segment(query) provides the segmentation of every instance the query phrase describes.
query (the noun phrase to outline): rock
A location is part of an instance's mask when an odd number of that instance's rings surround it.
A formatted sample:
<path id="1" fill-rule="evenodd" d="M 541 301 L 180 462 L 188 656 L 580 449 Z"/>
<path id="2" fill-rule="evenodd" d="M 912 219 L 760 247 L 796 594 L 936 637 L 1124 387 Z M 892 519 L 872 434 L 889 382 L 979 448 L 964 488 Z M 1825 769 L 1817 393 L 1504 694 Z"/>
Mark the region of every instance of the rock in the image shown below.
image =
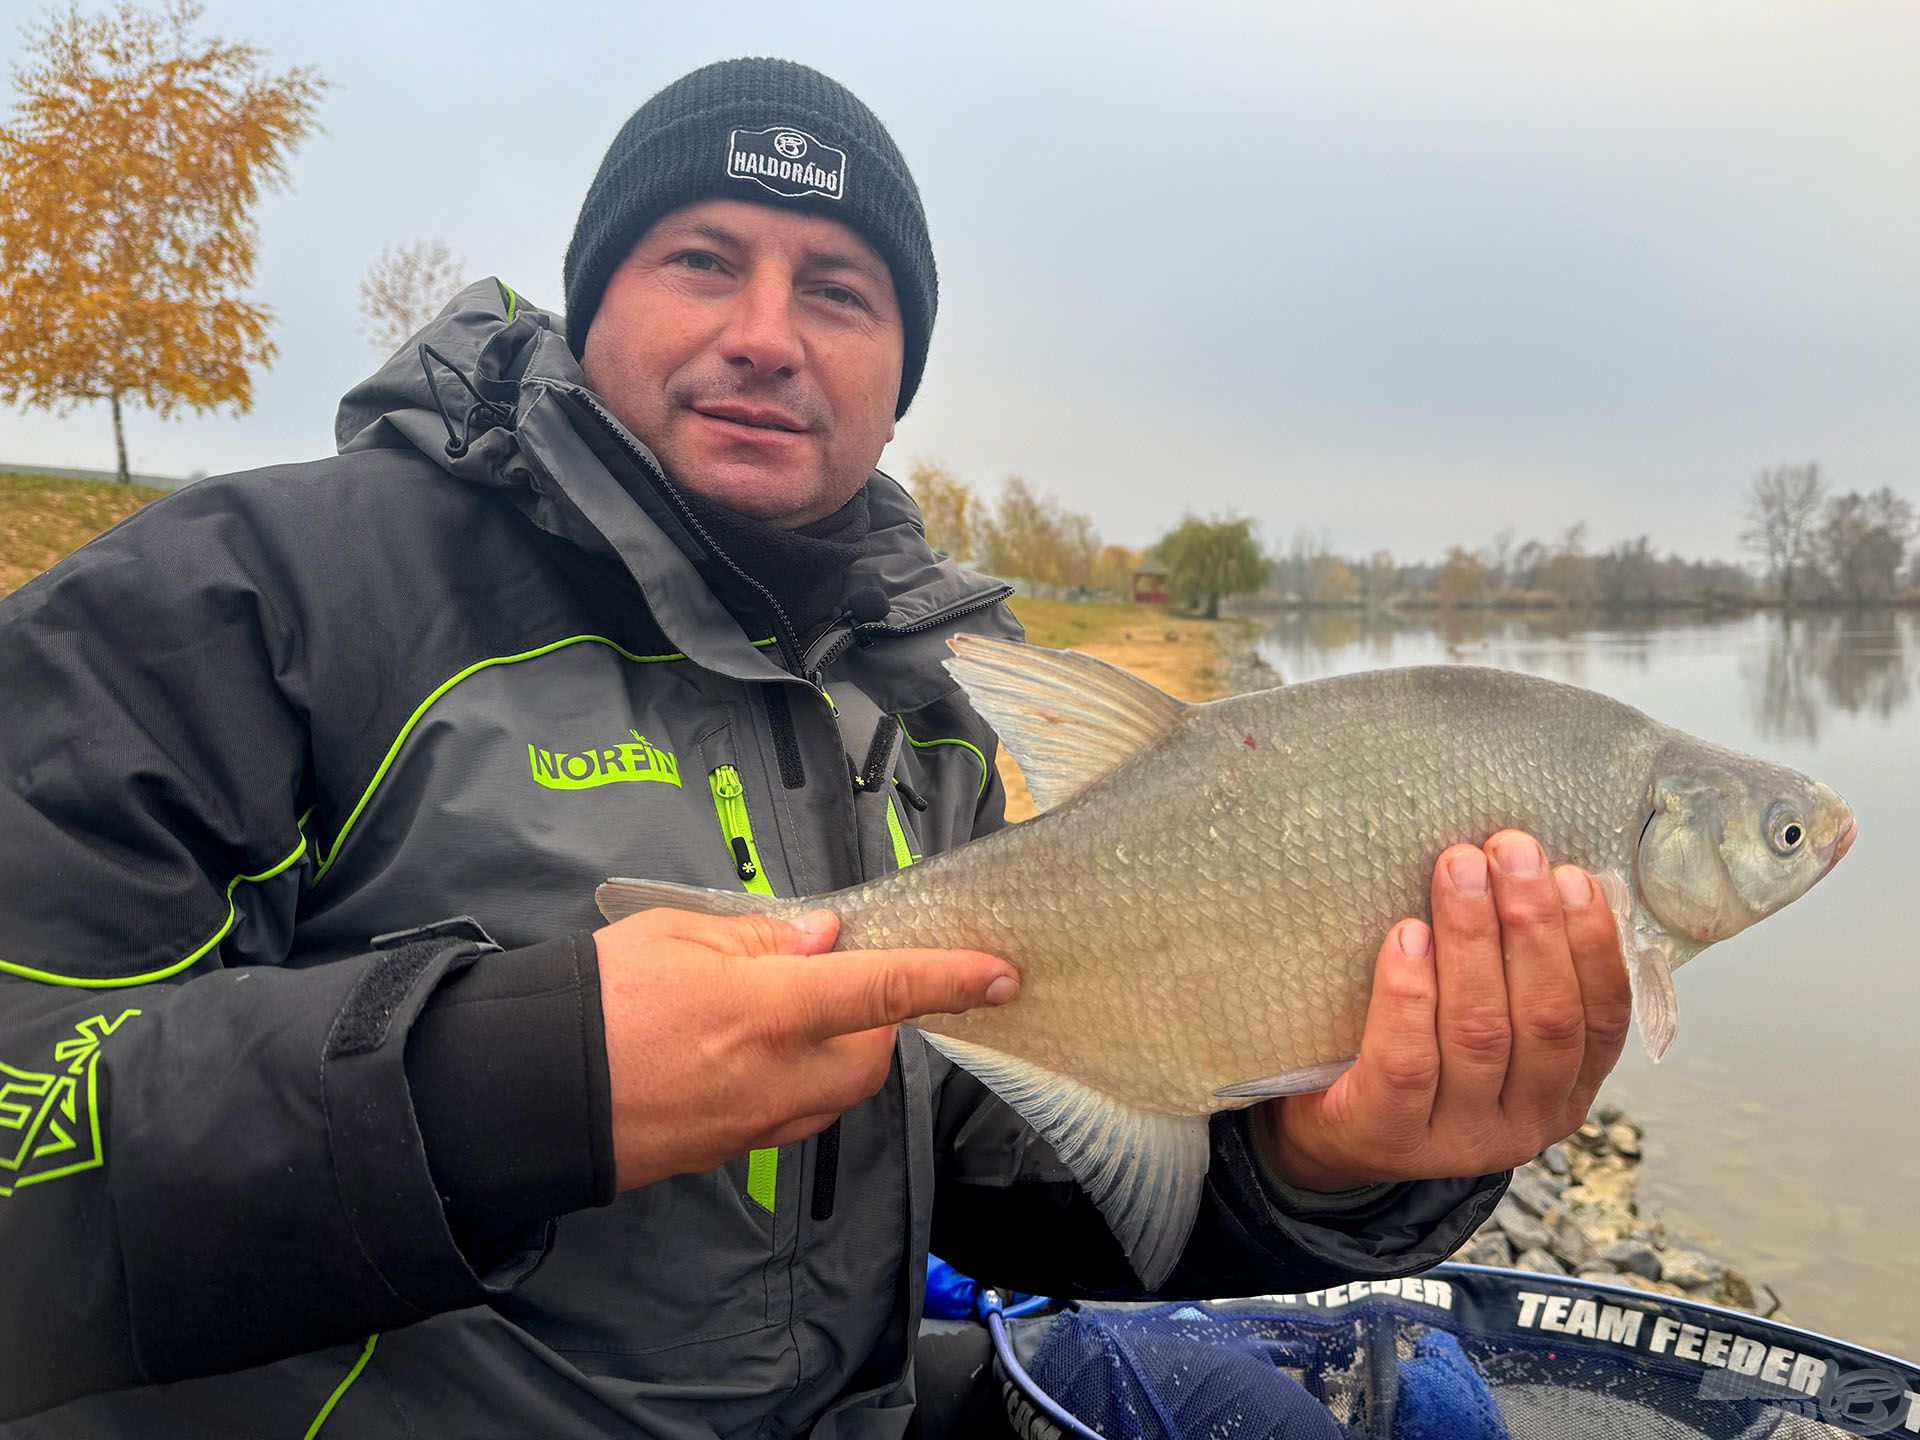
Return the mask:
<path id="1" fill-rule="evenodd" d="M 1575 1267 L 1591 1267 L 1609 1247 L 1624 1237 L 1629 1226 L 1625 1217 L 1597 1211 L 1568 1211 L 1559 1216 L 1553 1227 L 1554 1251 Z"/>
<path id="2" fill-rule="evenodd" d="M 1515 1252 L 1507 1237 L 1495 1229 L 1479 1233 L 1456 1257 L 1468 1263 L 1506 1268 L 1513 1266 Z"/>
<path id="3" fill-rule="evenodd" d="M 1731 1267 L 1726 1267 L 1716 1282 L 1713 1293 L 1716 1303 L 1749 1311 L 1756 1310 L 1756 1300 L 1752 1287 L 1742 1273 Z"/>
<path id="4" fill-rule="evenodd" d="M 1534 1248 L 1551 1249 L 1553 1244 L 1552 1233 L 1541 1219 L 1527 1213 L 1509 1193 L 1495 1208 L 1490 1221 L 1512 1242 L 1512 1247 L 1516 1252 Z"/>
<path id="5" fill-rule="evenodd" d="M 1541 1248 L 1529 1249 L 1518 1255 L 1514 1262 L 1514 1268 L 1539 1273 L 1554 1275 L 1565 1275 L 1570 1272 L 1554 1255 Z"/>
<path id="6" fill-rule="evenodd" d="M 1602 1126 L 1609 1126 L 1619 1123 L 1625 1119 L 1624 1113 L 1618 1105 L 1611 1102 L 1604 1102 L 1595 1107 L 1591 1117 Z"/>
<path id="7" fill-rule="evenodd" d="M 1624 1124 L 1615 1124 L 1606 1127 L 1605 1133 L 1608 1144 L 1613 1151 L 1622 1156 L 1630 1158 L 1637 1158 L 1641 1155 L 1640 1136 L 1632 1126 Z"/>
<path id="8" fill-rule="evenodd" d="M 1567 1177 L 1571 1171 L 1566 1145 L 1557 1142 L 1547 1148 L 1534 1163 L 1555 1177 Z"/>
<path id="9" fill-rule="evenodd" d="M 1641 1240 L 1626 1237 L 1606 1248 L 1601 1257 L 1606 1264 L 1619 1271 L 1637 1274 L 1651 1280 L 1662 1279 L 1661 1259 L 1651 1246 Z"/>
<path id="10" fill-rule="evenodd" d="M 1632 1212 L 1637 1179 L 1634 1171 L 1603 1163 L 1592 1167 L 1582 1180 L 1562 1193 L 1560 1200 L 1563 1207 L 1609 1210 Z"/>
<path id="11" fill-rule="evenodd" d="M 1580 1126 L 1568 1142 L 1575 1148 L 1597 1153 L 1605 1144 L 1606 1134 L 1603 1126 L 1590 1121 Z"/>
<path id="12" fill-rule="evenodd" d="M 1689 1291 L 1714 1285 L 1719 1279 L 1724 1268 L 1721 1263 L 1698 1251 L 1680 1248 L 1670 1248 L 1661 1255 L 1659 1278 L 1677 1285 Z"/>
<path id="13" fill-rule="evenodd" d="M 1528 1168 L 1517 1170 L 1503 1200 L 1510 1200 L 1532 1216 L 1542 1217 L 1559 1197 L 1559 1190 L 1551 1181 Z"/>

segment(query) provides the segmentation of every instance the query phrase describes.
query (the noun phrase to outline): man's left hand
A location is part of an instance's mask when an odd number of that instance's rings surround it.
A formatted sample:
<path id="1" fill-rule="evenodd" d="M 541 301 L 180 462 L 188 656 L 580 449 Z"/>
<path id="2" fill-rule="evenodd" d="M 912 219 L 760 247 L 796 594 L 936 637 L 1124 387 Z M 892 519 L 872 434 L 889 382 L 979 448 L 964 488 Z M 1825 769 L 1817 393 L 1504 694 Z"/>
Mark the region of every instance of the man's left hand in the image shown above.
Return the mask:
<path id="1" fill-rule="evenodd" d="M 1613 915 L 1595 883 L 1577 866 L 1550 871 L 1538 842 L 1520 831 L 1502 831 L 1480 847 L 1457 845 L 1441 855 L 1432 879 L 1432 927 L 1412 918 L 1394 926 L 1380 952 L 1358 1060 L 1328 1091 L 1264 1102 L 1254 1113 L 1252 1130 L 1273 1172 L 1293 1186 L 1329 1192 L 1372 1182 L 1471 1176 L 1517 1167 L 1578 1128 L 1622 1049 L 1631 1016 L 1630 992 Z"/>

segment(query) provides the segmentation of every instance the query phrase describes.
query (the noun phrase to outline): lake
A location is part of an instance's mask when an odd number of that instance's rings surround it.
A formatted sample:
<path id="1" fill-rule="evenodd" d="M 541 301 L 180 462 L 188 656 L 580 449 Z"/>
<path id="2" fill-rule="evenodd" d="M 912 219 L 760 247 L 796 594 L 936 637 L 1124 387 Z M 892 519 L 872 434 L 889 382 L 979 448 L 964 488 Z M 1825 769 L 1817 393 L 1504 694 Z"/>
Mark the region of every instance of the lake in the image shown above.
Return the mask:
<path id="1" fill-rule="evenodd" d="M 1785 1319 L 1910 1358 L 1920 1357 L 1920 1184 L 1915 1108 L 1920 1084 L 1920 878 L 1906 868 L 1920 856 L 1920 617 L 1910 611 L 1602 621 L 1461 614 L 1373 620 L 1345 611 L 1282 615 L 1259 647 L 1288 683 L 1376 667 L 1459 662 L 1520 670 L 1602 691 L 1692 734 L 1791 765 L 1835 787 L 1855 809 L 1860 837 L 1845 860 L 1809 895 L 1763 924 L 1705 953 L 1678 973 L 1679 1037 L 1657 1067 L 1640 1050 L 1637 1033 L 1603 1093 L 1647 1126 L 1639 1204 L 1780 1295 Z"/>

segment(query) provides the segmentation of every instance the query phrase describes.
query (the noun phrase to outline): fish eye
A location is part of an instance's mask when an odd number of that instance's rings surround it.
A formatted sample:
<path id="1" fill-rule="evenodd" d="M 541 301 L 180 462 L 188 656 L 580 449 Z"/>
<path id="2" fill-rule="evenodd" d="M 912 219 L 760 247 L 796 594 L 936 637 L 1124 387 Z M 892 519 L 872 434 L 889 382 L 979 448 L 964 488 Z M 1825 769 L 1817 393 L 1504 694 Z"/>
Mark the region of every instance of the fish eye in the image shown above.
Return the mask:
<path id="1" fill-rule="evenodd" d="M 1799 815 L 1786 806 L 1776 806 L 1768 818 L 1767 831 L 1769 842 L 1775 850 L 1783 855 L 1792 854 L 1801 847 L 1807 837 L 1804 823 Z"/>

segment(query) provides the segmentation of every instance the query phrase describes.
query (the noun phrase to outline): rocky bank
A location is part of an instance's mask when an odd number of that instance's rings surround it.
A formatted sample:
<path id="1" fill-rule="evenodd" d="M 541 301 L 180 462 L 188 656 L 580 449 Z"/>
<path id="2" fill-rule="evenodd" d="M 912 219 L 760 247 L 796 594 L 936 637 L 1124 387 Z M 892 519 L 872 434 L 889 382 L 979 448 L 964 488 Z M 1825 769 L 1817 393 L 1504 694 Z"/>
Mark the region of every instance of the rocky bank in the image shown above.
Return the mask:
<path id="1" fill-rule="evenodd" d="M 1781 1319 L 1779 1297 L 1766 1285 L 1755 1286 L 1742 1272 L 1700 1249 L 1681 1244 L 1662 1220 L 1643 1212 L 1635 1196 L 1642 1157 L 1641 1128 L 1614 1105 L 1601 1104 L 1587 1125 L 1515 1173 L 1512 1183 L 1491 1216 L 1454 1256 L 1455 1260 L 1612 1282 L 1658 1293 L 1687 1297 Z"/>

